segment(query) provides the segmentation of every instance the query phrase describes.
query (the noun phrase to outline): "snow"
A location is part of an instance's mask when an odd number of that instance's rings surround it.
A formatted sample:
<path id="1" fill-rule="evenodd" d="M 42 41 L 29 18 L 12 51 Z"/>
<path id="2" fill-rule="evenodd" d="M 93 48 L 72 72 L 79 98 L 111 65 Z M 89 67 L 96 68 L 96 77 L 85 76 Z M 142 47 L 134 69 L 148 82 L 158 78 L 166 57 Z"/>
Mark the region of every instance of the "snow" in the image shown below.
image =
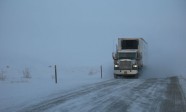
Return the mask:
<path id="1" fill-rule="evenodd" d="M 113 66 L 112 53 L 115 48 L 112 41 L 116 41 L 118 37 L 142 37 L 148 42 L 148 64 L 139 79 L 162 78 L 173 76 L 182 76 L 180 79 L 180 84 L 185 85 L 186 70 L 185 67 L 186 60 L 185 45 L 186 30 L 185 1 L 164 1 L 160 0 L 147 2 L 148 1 L 125 1 L 121 0 L 117 1 L 107 1 L 107 2 L 98 0 L 90 1 L 83 0 L 77 1 L 61 0 L 48 0 L 44 2 L 35 0 L 31 1 L 27 0 L 8 0 L 10 1 L 2 0 L 0 2 L 0 60 L 0 79 L 2 72 L 5 77 L 5 80 L 0 80 L 0 110 L 4 112 L 12 112 L 23 106 L 23 107 L 40 102 L 46 99 L 54 97 L 61 93 L 84 86 L 111 79 L 113 79 Z M 27 79 L 23 78 L 23 71 L 26 67 L 30 70 L 31 78 Z M 57 64 L 58 78 L 58 83 L 55 85 L 54 74 L 54 65 Z M 101 80 L 100 71 L 100 66 L 103 65 L 103 77 Z M 186 93 L 186 87 L 182 86 L 184 92 Z M 135 109 L 139 109 L 138 105 L 134 105 Z"/>
<path id="2" fill-rule="evenodd" d="M 32 105 L 39 103 L 46 100 L 51 99 L 58 97 L 62 94 L 66 94 L 70 91 L 78 89 L 89 85 L 93 85 L 98 82 L 109 81 L 107 80 L 113 79 L 113 75 L 108 73 L 104 68 L 103 71 L 103 77 L 101 80 L 100 71 L 100 66 L 81 66 L 77 67 L 61 66 L 57 66 L 58 74 L 58 82 L 56 85 L 54 77 L 54 66 L 45 69 L 50 69 L 44 74 L 40 74 L 40 72 L 34 72 L 30 71 L 31 73 L 31 78 L 23 78 L 21 72 L 17 72 L 18 75 L 13 77 L 13 75 L 7 73 L 7 77 L 4 81 L 0 81 L 0 111 L 7 112 L 11 112 L 18 111 L 23 108 Z M 132 107 L 128 107 L 128 111 L 132 112 L 139 111 L 144 111 L 140 105 L 143 105 L 148 102 L 149 106 L 151 104 L 151 100 L 158 98 L 162 92 L 157 92 L 161 90 L 163 91 L 165 87 L 161 84 L 155 85 L 151 85 L 151 87 L 146 90 L 143 90 L 145 96 L 154 96 L 152 97 L 139 97 L 140 90 L 138 93 L 132 93 L 130 92 L 134 86 L 138 86 L 148 80 L 154 80 L 153 77 L 147 77 L 145 73 L 140 76 L 138 80 L 131 79 L 123 80 L 122 83 L 126 84 L 125 86 L 121 85 L 116 88 L 113 86 L 111 93 L 103 96 L 103 101 L 108 100 L 111 96 L 117 99 L 121 94 L 125 94 L 124 98 L 126 103 L 132 104 Z M 68 108 L 69 103 L 73 108 L 73 103 L 75 107 L 76 106 L 80 105 L 79 107 L 89 102 L 83 99 L 93 99 L 95 95 L 99 94 L 99 90 L 83 96 L 75 99 L 70 100 L 66 103 L 56 106 L 46 111 L 50 112 L 53 111 L 57 112 L 64 109 L 61 108 L 64 107 Z M 184 85 L 185 85 L 186 79 L 183 75 L 179 77 L 181 87 L 183 88 L 184 93 L 186 93 L 186 89 Z M 154 79 L 158 78 L 161 82 L 165 82 L 164 84 L 169 83 L 164 81 L 165 80 L 161 77 L 158 76 Z M 88 110 L 93 107 L 90 105 L 92 107 L 81 108 L 82 111 L 86 112 L 86 108 Z M 121 88 L 125 88 L 121 93 L 117 92 Z M 78 108 L 78 107 L 70 110 L 75 112 Z M 135 99 L 138 98 L 134 103 L 132 99 Z M 108 101 L 108 105 L 112 105 L 110 103 Z M 97 107 L 102 109 L 105 107 Z M 106 90 L 108 88 L 103 88 Z M 163 98 L 165 96 L 160 96 Z M 104 90 L 100 90 L 100 91 L 104 91 Z M 158 103 L 155 105 L 159 105 Z M 131 96 L 129 95 L 134 94 Z M 146 86 L 141 86 L 144 87 Z"/>
<path id="3" fill-rule="evenodd" d="M 32 78 L 29 79 L 23 78 L 19 75 L 20 77 L 9 78 L 8 76 L 4 81 L 0 81 L 0 111 L 7 112 L 15 111 L 21 107 L 22 107 L 37 103 L 46 99 L 55 97 L 55 94 L 59 95 L 69 90 L 75 89 L 83 86 L 106 80 L 110 79 L 109 78 L 104 76 L 101 80 L 99 65 L 96 69 L 95 67 L 90 68 L 86 67 L 86 68 L 81 67 L 77 67 L 77 68 L 73 67 L 68 69 L 62 69 L 63 73 L 58 72 L 58 83 L 56 84 L 55 82 L 54 75 L 48 74 L 38 76 L 30 74 Z"/>
<path id="4" fill-rule="evenodd" d="M 186 83 L 186 77 L 182 75 L 180 75 L 179 78 L 179 82 L 184 94 L 183 93 L 183 97 L 184 95 L 186 100 L 186 85 L 185 87 Z"/>

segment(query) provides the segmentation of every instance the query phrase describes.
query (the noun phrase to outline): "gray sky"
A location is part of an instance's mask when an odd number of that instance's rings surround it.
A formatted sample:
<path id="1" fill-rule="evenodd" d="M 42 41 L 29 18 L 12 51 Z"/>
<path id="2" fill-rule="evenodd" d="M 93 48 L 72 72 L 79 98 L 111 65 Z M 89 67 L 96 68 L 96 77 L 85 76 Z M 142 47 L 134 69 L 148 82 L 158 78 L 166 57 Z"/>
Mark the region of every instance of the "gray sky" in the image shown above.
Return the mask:
<path id="1" fill-rule="evenodd" d="M 16 63 L 17 64 L 28 63 L 36 61 L 46 63 L 59 64 L 74 65 L 75 62 L 79 65 L 108 64 L 112 64 L 111 54 L 113 50 L 113 41 L 119 37 L 143 37 L 149 44 L 149 50 L 150 62 L 157 66 L 170 66 L 166 69 L 173 67 L 172 68 L 179 66 L 186 66 L 182 63 L 186 63 L 185 59 L 186 55 L 185 51 L 186 31 L 186 0 L 0 0 L 0 53 L 1 51 L 0 59 L 1 63 L 6 64 Z M 172 64 L 172 60 L 175 60 L 174 64 Z"/>

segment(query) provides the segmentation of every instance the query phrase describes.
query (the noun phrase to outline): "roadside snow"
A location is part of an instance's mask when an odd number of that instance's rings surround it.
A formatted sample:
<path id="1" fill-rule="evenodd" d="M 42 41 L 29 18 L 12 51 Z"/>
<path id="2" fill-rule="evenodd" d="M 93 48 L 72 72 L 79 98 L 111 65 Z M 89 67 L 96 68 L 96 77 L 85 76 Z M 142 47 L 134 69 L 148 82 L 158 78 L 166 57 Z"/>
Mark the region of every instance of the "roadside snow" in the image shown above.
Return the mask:
<path id="1" fill-rule="evenodd" d="M 184 76 L 179 76 L 179 82 L 184 94 L 185 99 L 186 97 L 186 85 L 185 87 L 186 83 L 186 77 Z"/>
<path id="2" fill-rule="evenodd" d="M 17 110 L 21 107 L 22 107 L 37 103 L 49 98 L 55 97 L 55 94 L 59 94 L 65 92 L 69 90 L 75 89 L 80 87 L 83 86 L 110 79 L 112 77 L 105 76 L 101 79 L 100 75 L 100 71 L 99 67 L 71 67 L 73 68 L 68 68 L 58 69 L 58 82 L 56 85 L 54 78 L 53 70 L 45 74 L 32 74 L 31 78 L 30 79 L 22 78 L 21 73 L 20 71 L 19 75 L 15 74 L 9 74 L 7 78 L 3 81 L 0 81 L 0 111 L 3 112 L 13 112 Z"/>

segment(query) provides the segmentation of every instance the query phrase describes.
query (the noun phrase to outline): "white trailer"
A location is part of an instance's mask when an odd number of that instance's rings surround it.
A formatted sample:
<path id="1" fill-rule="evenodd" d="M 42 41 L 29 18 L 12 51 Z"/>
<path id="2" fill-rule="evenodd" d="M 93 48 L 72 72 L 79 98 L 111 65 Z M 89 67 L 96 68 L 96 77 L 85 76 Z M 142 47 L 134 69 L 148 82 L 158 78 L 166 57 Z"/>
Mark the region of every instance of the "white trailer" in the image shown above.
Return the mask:
<path id="1" fill-rule="evenodd" d="M 114 76 L 116 79 L 118 75 L 128 76 L 132 75 L 134 76 L 138 76 L 139 72 L 139 71 L 144 65 L 147 45 L 147 42 L 142 38 L 118 38 L 118 44 L 116 48 L 116 52 L 112 54 L 112 55 L 114 62 Z"/>

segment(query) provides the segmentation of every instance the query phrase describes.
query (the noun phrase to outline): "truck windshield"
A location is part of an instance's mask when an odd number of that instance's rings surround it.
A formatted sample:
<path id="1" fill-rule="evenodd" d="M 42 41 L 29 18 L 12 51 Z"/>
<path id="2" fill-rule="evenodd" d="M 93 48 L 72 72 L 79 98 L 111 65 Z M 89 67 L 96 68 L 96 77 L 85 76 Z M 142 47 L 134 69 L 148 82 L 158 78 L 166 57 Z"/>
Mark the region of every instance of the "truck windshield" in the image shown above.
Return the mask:
<path id="1" fill-rule="evenodd" d="M 121 44 L 122 49 L 138 49 L 138 44 L 139 44 L 138 40 L 123 40 L 122 39 Z"/>
<path id="2" fill-rule="evenodd" d="M 137 57 L 136 53 L 118 53 L 119 55 L 118 54 L 119 59 L 136 59 L 136 55 Z"/>

